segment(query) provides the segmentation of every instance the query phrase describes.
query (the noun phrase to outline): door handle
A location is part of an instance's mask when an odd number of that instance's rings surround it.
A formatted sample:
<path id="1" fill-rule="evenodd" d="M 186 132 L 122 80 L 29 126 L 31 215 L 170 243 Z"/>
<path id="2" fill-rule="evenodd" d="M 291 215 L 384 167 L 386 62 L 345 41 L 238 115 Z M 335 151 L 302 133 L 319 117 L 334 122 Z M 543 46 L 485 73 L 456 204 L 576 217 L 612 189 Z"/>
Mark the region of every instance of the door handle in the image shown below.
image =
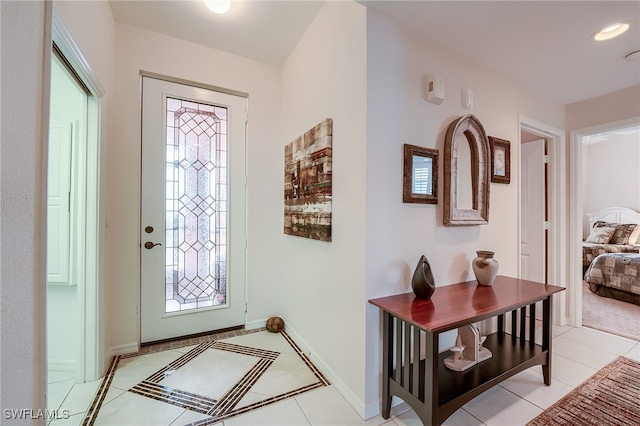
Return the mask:
<path id="1" fill-rule="evenodd" d="M 158 246 L 162 244 L 160 243 L 152 243 L 154 242 L 147 241 L 144 245 L 145 248 L 147 249 L 151 249 L 155 246 Z"/>

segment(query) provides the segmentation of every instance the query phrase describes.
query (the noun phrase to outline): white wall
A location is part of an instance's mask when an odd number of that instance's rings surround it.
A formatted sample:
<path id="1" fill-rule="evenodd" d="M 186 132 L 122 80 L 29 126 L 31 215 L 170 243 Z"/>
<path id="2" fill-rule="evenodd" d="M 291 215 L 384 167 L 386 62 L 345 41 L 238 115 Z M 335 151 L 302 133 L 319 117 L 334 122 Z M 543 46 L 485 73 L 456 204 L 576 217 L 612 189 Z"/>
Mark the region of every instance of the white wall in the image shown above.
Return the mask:
<path id="1" fill-rule="evenodd" d="M 262 320 L 273 314 L 273 307 L 278 305 L 276 268 L 278 254 L 273 248 L 278 230 L 274 223 L 279 217 L 279 207 L 272 199 L 281 199 L 280 183 L 282 172 L 272 166 L 281 158 L 275 147 L 278 143 L 280 99 L 279 92 L 279 71 L 277 67 L 118 23 L 117 28 L 115 67 L 117 91 L 115 101 L 118 107 L 114 114 L 114 133 L 107 150 L 107 160 L 109 169 L 107 202 L 109 218 L 107 264 L 112 265 L 108 273 L 109 292 L 107 302 L 110 331 L 110 346 L 117 351 L 126 351 L 136 347 L 139 337 L 139 323 L 140 263 L 139 259 L 140 209 L 140 70 L 147 71 L 238 91 L 249 93 L 248 162 L 249 167 L 248 222 L 249 249 L 248 254 L 248 322 Z"/>
<path id="2" fill-rule="evenodd" d="M 582 143 L 582 168 L 584 179 L 582 184 L 583 200 L 582 211 L 586 213 L 594 213 L 608 207 L 618 206 L 625 207 L 640 211 L 640 140 L 637 130 L 635 133 L 627 135 L 615 133 L 609 134 L 604 141 L 592 143 Z M 585 227 L 583 237 L 589 236 L 588 221 L 585 216 Z"/>
<path id="3" fill-rule="evenodd" d="M 636 85 L 631 87 L 607 94 L 566 105 L 566 122 L 564 127 L 569 131 L 613 122 L 629 118 L 640 116 L 640 85 Z"/>
<path id="4" fill-rule="evenodd" d="M 46 208 L 44 177 L 46 166 L 46 127 L 43 123 L 48 121 L 48 84 L 50 41 L 46 33 L 46 22 L 51 19 L 51 10 L 41 1 L 23 2 L 1 1 L 0 6 L 1 51 L 0 82 L 2 89 L 1 107 L 0 204 L 1 251 L 0 278 L 2 293 L 0 309 L 0 333 L 2 344 L 0 348 L 0 409 L 45 408 L 46 376 L 45 344 L 46 245 L 44 217 Z M 24 424 L 24 420 L 3 419 L 2 424 Z"/>
<path id="5" fill-rule="evenodd" d="M 327 2 L 322 9 L 282 68 L 282 135 L 274 149 L 279 157 L 273 165 L 279 175 L 278 192 L 271 201 L 278 206 L 278 221 L 269 225 L 277 228 L 278 258 L 282 315 L 304 341 L 300 344 L 310 349 L 313 360 L 329 373 L 329 378 L 360 413 L 364 413 L 364 359 L 365 267 L 365 202 L 368 195 L 366 185 L 366 21 L 365 8 L 354 2 Z M 333 118 L 333 140 L 332 242 L 328 243 L 283 234 L 283 165 L 284 146 L 326 118 Z"/>
<path id="6" fill-rule="evenodd" d="M 587 171 L 583 188 L 584 192 L 584 212 L 596 212 L 606 207 L 617 206 L 627 207 L 636 210 L 640 210 L 640 193 L 638 189 L 640 185 L 640 139 L 637 132 L 628 135 L 618 134 L 611 134 L 608 140 L 599 143 L 583 144 L 584 167 Z"/>
<path id="7" fill-rule="evenodd" d="M 470 263 L 478 249 L 493 250 L 500 265 L 499 274 L 516 276 L 518 261 L 519 157 L 519 113 L 551 126 L 563 128 L 564 106 L 549 101 L 496 73 L 434 43 L 406 32 L 377 12 L 369 10 L 367 22 L 367 158 L 366 261 L 367 299 L 411 291 L 410 280 L 420 255 L 425 254 L 430 261 L 437 286 L 474 279 Z M 490 184 L 490 202 L 489 225 L 446 227 L 442 225 L 443 186 L 442 165 L 444 138 L 448 126 L 454 119 L 469 113 L 475 115 L 484 126 L 487 134 L 511 141 L 511 184 Z M 402 147 L 404 143 L 440 149 L 439 205 L 402 204 Z M 381 359 L 381 316 L 376 307 L 368 306 L 366 321 L 366 399 L 368 416 L 379 411 Z M 445 101 L 439 106 L 424 100 L 423 75 L 436 73 L 444 79 Z M 464 110 L 460 105 L 461 91 L 465 88 L 474 90 L 475 106 L 471 111 Z"/>
<path id="8" fill-rule="evenodd" d="M 49 370 L 70 371 L 70 377 L 75 377 L 78 359 L 79 343 L 79 330 L 78 323 L 79 319 L 77 285 L 49 285 L 47 291 L 47 353 Z"/>

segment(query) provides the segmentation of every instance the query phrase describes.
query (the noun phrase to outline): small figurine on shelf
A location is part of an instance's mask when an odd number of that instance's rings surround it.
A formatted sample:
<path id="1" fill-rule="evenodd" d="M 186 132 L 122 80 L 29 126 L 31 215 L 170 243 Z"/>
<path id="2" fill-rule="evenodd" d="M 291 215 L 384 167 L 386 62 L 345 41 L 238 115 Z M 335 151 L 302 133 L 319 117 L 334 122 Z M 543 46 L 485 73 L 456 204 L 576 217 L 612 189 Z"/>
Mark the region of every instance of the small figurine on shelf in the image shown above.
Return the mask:
<path id="1" fill-rule="evenodd" d="M 449 350 L 454 354 L 444 360 L 444 365 L 448 368 L 455 371 L 464 371 L 476 364 L 492 357 L 492 352 L 488 349 L 483 347 L 482 343 L 486 340 L 486 336 L 480 336 L 478 329 L 473 325 L 467 325 L 462 327 L 458 328 L 458 335 L 456 339 L 456 345 Z M 468 348 L 467 359 L 462 356 L 462 352 Z"/>
<path id="2" fill-rule="evenodd" d="M 478 363 L 483 361 L 492 357 L 492 353 L 489 349 L 485 348 L 484 348 L 483 344 L 487 338 L 487 336 L 483 336 L 479 334 L 479 331 L 478 333 L 478 342 L 477 340 L 478 352 L 477 361 Z"/>
<path id="3" fill-rule="evenodd" d="M 479 345 L 478 343 L 478 348 L 480 352 L 484 349 L 483 344 L 487 337 L 488 336 L 480 336 Z"/>
<path id="4" fill-rule="evenodd" d="M 458 334 L 456 341 L 456 346 L 455 346 L 450 349 L 454 354 L 453 363 L 456 363 L 459 359 L 463 359 L 463 354 L 464 350 L 466 347 L 466 345 L 463 345 L 461 339 L 460 334 Z"/>

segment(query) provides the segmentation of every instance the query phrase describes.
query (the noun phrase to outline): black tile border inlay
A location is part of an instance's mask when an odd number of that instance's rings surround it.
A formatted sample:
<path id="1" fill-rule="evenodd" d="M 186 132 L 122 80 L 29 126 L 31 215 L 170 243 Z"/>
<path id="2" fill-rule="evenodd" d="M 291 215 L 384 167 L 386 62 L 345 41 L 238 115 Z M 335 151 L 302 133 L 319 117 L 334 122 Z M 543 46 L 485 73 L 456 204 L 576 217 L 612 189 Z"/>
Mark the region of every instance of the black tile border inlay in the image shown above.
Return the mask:
<path id="1" fill-rule="evenodd" d="M 136 394 L 192 411 L 212 416 L 192 423 L 188 426 L 200 426 L 211 425 L 321 387 L 331 385 L 328 381 L 285 331 L 280 332 L 284 339 L 295 351 L 319 381 L 292 391 L 265 399 L 238 409 L 234 409 L 251 388 L 278 357 L 278 352 L 222 342 L 220 340 L 264 331 L 265 327 L 251 330 L 236 330 L 158 343 L 144 346 L 136 353 L 113 356 L 104 378 L 82 422 L 82 426 L 93 426 L 114 376 L 120 360 L 195 345 L 195 347 L 133 387 L 128 391 Z M 259 358 L 256 364 L 233 386 L 218 400 L 186 391 L 158 384 L 165 377 L 165 373 L 175 371 L 210 348 L 242 354 Z"/>
<path id="2" fill-rule="evenodd" d="M 91 426 L 94 424 L 100 408 L 105 398 L 116 371 L 118 364 L 120 360 L 120 356 L 115 355 L 111 360 L 104 377 L 89 408 L 86 413 L 81 424 L 83 426 Z"/>

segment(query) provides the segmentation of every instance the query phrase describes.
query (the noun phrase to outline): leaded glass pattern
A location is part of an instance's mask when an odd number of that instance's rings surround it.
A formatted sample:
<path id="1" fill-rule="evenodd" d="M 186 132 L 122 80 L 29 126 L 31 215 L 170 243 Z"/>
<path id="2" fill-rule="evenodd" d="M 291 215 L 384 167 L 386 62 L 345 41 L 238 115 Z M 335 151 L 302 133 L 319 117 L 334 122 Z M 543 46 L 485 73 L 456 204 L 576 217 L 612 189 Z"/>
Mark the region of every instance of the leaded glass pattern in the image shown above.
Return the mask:
<path id="1" fill-rule="evenodd" d="M 227 300 L 226 263 L 227 161 L 227 108 L 167 97 L 166 106 L 167 115 L 166 166 L 166 272 L 165 276 L 166 294 L 166 312 L 174 312 L 226 304 Z"/>

